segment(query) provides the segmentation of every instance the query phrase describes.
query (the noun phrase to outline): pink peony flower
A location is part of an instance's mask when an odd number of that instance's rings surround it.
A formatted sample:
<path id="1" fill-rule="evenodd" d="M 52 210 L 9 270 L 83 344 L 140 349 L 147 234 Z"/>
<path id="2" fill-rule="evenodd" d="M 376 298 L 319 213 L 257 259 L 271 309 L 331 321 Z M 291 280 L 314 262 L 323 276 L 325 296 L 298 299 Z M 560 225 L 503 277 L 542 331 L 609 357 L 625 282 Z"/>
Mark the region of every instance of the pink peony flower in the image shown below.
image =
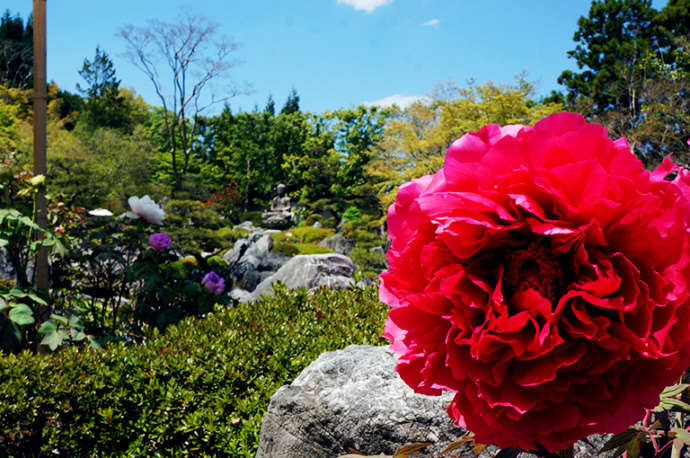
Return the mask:
<path id="1" fill-rule="evenodd" d="M 401 186 L 387 219 L 392 246 L 387 254 L 390 269 L 380 276 L 380 299 L 391 307 L 384 333 L 400 356 L 397 372 L 417 392 L 436 396 L 446 389 L 457 393 L 447 412 L 458 424 L 474 432 L 478 442 L 527 449 L 543 447 L 554 453 L 593 433 L 621 432 L 643 416 L 645 409 L 657 405 L 662 388 L 675 382 L 690 362 L 690 173 L 667 160 L 650 174 L 631 153 L 624 138 L 611 142 L 604 127 L 587 123 L 579 114 L 562 113 L 549 116 L 532 127 L 489 125 L 454 142 L 448 149 L 444 169 Z M 672 172 L 677 172 L 673 181 L 664 179 Z"/>
<path id="2" fill-rule="evenodd" d="M 55 232 L 60 234 L 64 234 L 64 229 L 61 227 L 56 227 L 55 230 Z"/>
<path id="3" fill-rule="evenodd" d="M 149 236 L 149 242 L 150 248 L 156 251 L 164 251 L 169 249 L 171 245 L 171 239 L 169 235 L 165 233 L 154 233 Z"/>
<path id="4" fill-rule="evenodd" d="M 128 199 L 128 202 L 132 212 L 127 212 L 126 215 L 131 218 L 141 218 L 152 224 L 162 225 L 162 222 L 165 217 L 165 213 L 147 194 L 141 198 L 133 196 Z"/>
<path id="5" fill-rule="evenodd" d="M 209 291 L 216 296 L 222 294 L 225 288 L 225 283 L 224 279 L 219 276 L 214 272 L 208 272 L 204 277 L 201 282 L 204 287 Z"/>

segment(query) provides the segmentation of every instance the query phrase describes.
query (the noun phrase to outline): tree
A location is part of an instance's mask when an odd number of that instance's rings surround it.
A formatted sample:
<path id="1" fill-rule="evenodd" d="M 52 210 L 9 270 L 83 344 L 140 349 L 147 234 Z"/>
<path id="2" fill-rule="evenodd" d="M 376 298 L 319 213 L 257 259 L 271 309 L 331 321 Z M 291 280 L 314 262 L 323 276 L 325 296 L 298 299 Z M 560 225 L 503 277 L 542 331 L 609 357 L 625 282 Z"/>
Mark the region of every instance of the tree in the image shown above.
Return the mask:
<path id="1" fill-rule="evenodd" d="M 690 125 L 688 99 L 690 76 L 690 0 L 671 0 L 660 12 L 653 9 L 649 0 L 598 0 L 593 2 L 588 17 L 580 17 L 574 39 L 578 46 L 567 54 L 576 60 L 581 72 L 564 71 L 557 81 L 567 86 L 569 106 L 593 121 L 603 124 L 613 137 L 626 137 L 633 151 L 649 166 L 653 167 L 672 151 L 676 153 L 675 160 L 686 164 L 690 162 L 683 139 Z"/>
<path id="2" fill-rule="evenodd" d="M 127 49 L 125 56 L 149 78 L 162 105 L 166 140 L 165 151 L 169 152 L 175 190 L 179 189 L 183 176 L 187 173 L 193 150 L 193 139 L 196 134 L 199 116 L 208 106 L 226 100 L 240 92 L 234 87 L 226 88 L 223 97 L 211 96 L 210 100 L 202 97 L 206 88 L 215 80 L 228 80 L 230 69 L 239 63 L 228 58 L 238 49 L 239 45 L 222 36 L 216 41 L 219 25 L 203 17 L 184 15 L 175 23 L 168 23 L 157 20 L 150 20 L 147 26 L 126 25 L 119 30 L 118 35 L 126 41 Z"/>
<path id="3" fill-rule="evenodd" d="M 549 114 L 562 110 L 563 106 L 557 103 L 538 104 L 532 101 L 532 85 L 520 77 L 515 84 L 498 85 L 490 82 L 479 85 L 472 83 L 463 89 L 450 82 L 440 86 L 432 93 L 429 102 L 418 102 L 403 110 L 396 108 L 391 109 L 391 117 L 386 125 L 384 139 L 377 150 L 378 154 L 367 167 L 367 172 L 377 188 L 382 207 L 387 208 L 395 198 L 395 192 L 401 183 L 436 171 L 442 167 L 447 147 L 456 139 L 469 132 L 478 130 L 485 125 L 494 123 L 499 125 L 514 124 L 531 125 Z"/>
<path id="4" fill-rule="evenodd" d="M 354 109 L 343 109 L 326 113 L 327 118 L 336 121 L 333 127 L 335 138 L 335 148 L 338 154 L 338 163 L 337 176 L 332 186 L 332 193 L 340 199 L 361 201 L 364 195 L 369 201 L 373 193 L 368 189 L 362 188 L 369 184 L 369 178 L 367 174 L 367 167 L 376 154 L 376 148 L 383 139 L 384 129 L 387 120 L 388 112 L 377 107 L 360 106 Z M 364 207 L 363 202 L 356 202 L 358 207 Z M 378 206 L 374 197 L 373 205 Z M 371 207 L 373 203 L 369 202 L 366 206 Z"/>
<path id="5" fill-rule="evenodd" d="M 0 19 L 0 84 L 13 88 L 28 89 L 33 88 L 33 21 L 30 15 L 25 26 L 19 15 L 12 17 L 8 9 Z"/>
<path id="6" fill-rule="evenodd" d="M 85 88 L 77 83 L 77 89 L 85 98 L 85 109 L 84 114 L 88 125 L 93 129 L 100 127 L 110 127 L 130 132 L 132 128 L 130 108 L 120 93 L 120 80 L 116 78 L 114 65 L 107 54 L 97 46 L 93 60 L 84 59 L 83 65 L 79 73 L 86 83 Z"/>
<path id="7" fill-rule="evenodd" d="M 280 114 L 289 114 L 297 112 L 300 110 L 299 105 L 299 97 L 296 90 L 292 88 L 288 96 L 285 104 L 281 110 Z"/>
<path id="8" fill-rule="evenodd" d="M 271 115 L 271 116 L 275 116 L 275 102 L 271 94 L 269 94 L 266 105 L 264 111 Z"/>
<path id="9" fill-rule="evenodd" d="M 639 64 L 650 51 L 661 46 L 659 29 L 654 20 L 657 12 L 651 6 L 651 0 L 594 0 L 591 6 L 588 17 L 579 17 L 578 28 L 573 38 L 577 44 L 574 50 L 568 52 L 569 58 L 575 59 L 581 72 L 564 71 L 557 81 L 567 87 L 569 100 L 572 104 L 578 98 L 585 97 L 591 99 L 591 107 L 598 115 L 613 109 L 625 108 L 631 117 L 636 117 L 639 107 L 639 89 L 645 76 L 645 68 Z"/>

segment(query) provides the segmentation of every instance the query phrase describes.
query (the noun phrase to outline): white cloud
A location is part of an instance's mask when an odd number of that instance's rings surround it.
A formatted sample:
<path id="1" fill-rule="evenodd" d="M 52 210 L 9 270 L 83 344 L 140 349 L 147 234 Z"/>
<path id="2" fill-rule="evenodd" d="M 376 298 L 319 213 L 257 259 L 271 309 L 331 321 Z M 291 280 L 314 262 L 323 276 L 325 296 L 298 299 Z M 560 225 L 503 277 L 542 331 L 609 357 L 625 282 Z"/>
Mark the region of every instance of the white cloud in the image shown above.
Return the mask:
<path id="1" fill-rule="evenodd" d="M 393 0 L 337 0 L 337 4 L 343 4 L 351 6 L 357 10 L 361 10 L 370 13 L 379 7 L 389 4 L 393 2 Z"/>
<path id="2" fill-rule="evenodd" d="M 389 107 L 395 105 L 403 109 L 405 109 L 411 105 L 417 102 L 425 103 L 429 102 L 429 98 L 422 96 L 410 96 L 395 94 L 390 96 L 371 102 L 366 101 L 362 103 L 367 106 Z"/>
<path id="3" fill-rule="evenodd" d="M 434 18 L 423 23 L 422 25 L 425 26 L 435 26 L 439 24 L 441 20 Z"/>

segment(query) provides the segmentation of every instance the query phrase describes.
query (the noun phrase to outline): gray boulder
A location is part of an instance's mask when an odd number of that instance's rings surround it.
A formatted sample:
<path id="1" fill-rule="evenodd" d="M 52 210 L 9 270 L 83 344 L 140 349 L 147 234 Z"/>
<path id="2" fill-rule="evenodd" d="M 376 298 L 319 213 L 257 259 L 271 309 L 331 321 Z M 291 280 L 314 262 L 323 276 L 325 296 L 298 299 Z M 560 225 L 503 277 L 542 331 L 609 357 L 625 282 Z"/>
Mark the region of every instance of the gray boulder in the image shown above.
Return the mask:
<path id="1" fill-rule="evenodd" d="M 291 384 L 281 387 L 273 396 L 262 424 L 257 458 L 282 457 L 287 458 L 298 457 L 329 458 L 348 453 L 350 448 L 369 454 L 393 454 L 399 446 L 412 442 L 430 442 L 447 444 L 461 437 L 464 431 L 453 424 L 443 410 L 453 397 L 449 394 L 441 397 L 424 396 L 414 393 L 398 376 L 394 369 L 397 362 L 393 353 L 388 347 L 354 346 L 341 350 L 322 354 L 303 371 Z M 437 453 L 443 449 L 438 446 L 432 449 Z"/>
<path id="2" fill-rule="evenodd" d="M 291 384 L 280 387 L 272 397 L 261 428 L 257 458 L 279 457 L 284 458 L 330 458 L 348 454 L 351 448 L 369 455 L 385 454 L 391 455 L 401 446 L 414 442 L 429 442 L 434 443 L 413 456 L 438 456 L 442 449 L 468 432 L 454 425 L 444 411 L 452 398 L 451 392 L 440 396 L 426 396 L 414 393 L 395 373 L 396 357 L 388 347 L 354 346 L 341 350 L 321 354 Z M 611 455 L 597 453 L 606 439 L 594 434 L 587 439 L 593 446 L 583 440 L 575 444 L 575 457 L 579 458 Z M 465 444 L 452 453 L 459 456 L 474 456 L 469 444 Z M 490 445 L 479 456 L 483 458 L 494 457 L 501 449 Z M 535 458 L 531 453 L 521 453 L 520 458 Z"/>
<path id="3" fill-rule="evenodd" d="M 251 291 L 273 272 L 277 270 L 290 259 L 282 254 L 272 252 L 273 244 L 271 234 L 263 231 L 258 231 L 249 235 L 245 238 L 236 241 L 233 247 L 224 254 L 223 259 L 230 267 L 230 271 L 234 278 L 246 289 Z"/>
<path id="4" fill-rule="evenodd" d="M 0 247 L 0 280 L 15 280 L 16 273 L 13 267 L 6 249 L 4 247 Z"/>
<path id="5" fill-rule="evenodd" d="M 322 286 L 342 289 L 351 287 L 354 283 L 352 276 L 357 269 L 351 259 L 346 256 L 334 253 L 332 254 L 299 255 L 292 258 L 273 274 L 261 282 L 250 295 L 237 291 L 235 295 L 231 292 L 232 297 L 241 302 L 259 299 L 261 295 L 273 295 L 273 283 L 281 282 L 291 289 L 303 287 L 311 290 Z"/>
<path id="6" fill-rule="evenodd" d="M 340 233 L 336 233 L 327 237 L 318 244 L 321 246 L 326 247 L 332 250 L 336 253 L 345 255 L 349 255 L 352 250 L 354 246 L 353 242 L 346 238 Z"/>

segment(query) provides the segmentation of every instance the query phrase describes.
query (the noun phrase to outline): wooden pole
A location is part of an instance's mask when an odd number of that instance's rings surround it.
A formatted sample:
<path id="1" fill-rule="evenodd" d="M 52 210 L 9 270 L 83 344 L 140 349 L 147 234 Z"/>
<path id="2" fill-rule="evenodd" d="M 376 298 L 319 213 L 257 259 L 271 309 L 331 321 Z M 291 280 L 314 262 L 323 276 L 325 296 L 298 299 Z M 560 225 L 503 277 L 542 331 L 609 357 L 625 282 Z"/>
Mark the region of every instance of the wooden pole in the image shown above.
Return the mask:
<path id="1" fill-rule="evenodd" d="M 34 87 L 33 100 L 34 104 L 33 125 L 34 140 L 33 145 L 33 171 L 35 175 L 41 174 L 45 177 L 47 171 L 46 148 L 47 79 L 46 64 L 46 0 L 33 0 L 33 48 L 34 62 L 33 66 L 34 78 Z M 35 274 L 37 291 L 48 294 L 49 280 L 47 250 L 44 246 L 39 252 L 36 259 Z M 46 229 L 47 212 L 44 185 L 39 190 L 36 197 L 37 216 L 36 221 L 41 228 Z M 41 232 L 37 236 L 42 237 Z"/>

